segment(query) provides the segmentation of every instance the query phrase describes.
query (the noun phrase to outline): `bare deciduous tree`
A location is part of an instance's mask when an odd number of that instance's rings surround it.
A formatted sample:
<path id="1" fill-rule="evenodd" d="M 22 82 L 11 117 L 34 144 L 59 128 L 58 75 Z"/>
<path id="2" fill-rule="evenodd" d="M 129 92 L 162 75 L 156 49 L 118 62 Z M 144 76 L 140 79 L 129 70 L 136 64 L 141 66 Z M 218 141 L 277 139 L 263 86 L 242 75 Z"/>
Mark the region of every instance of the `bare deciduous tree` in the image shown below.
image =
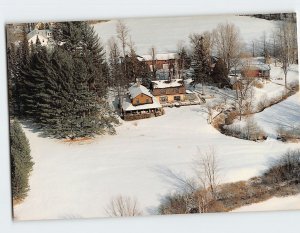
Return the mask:
<path id="1" fill-rule="evenodd" d="M 199 212 L 203 213 L 208 211 L 210 205 L 216 198 L 217 193 L 216 193 L 220 180 L 220 169 L 218 160 L 215 149 L 211 147 L 206 151 L 202 151 L 198 148 L 198 153 L 194 163 L 194 169 L 197 176 L 197 180 L 200 188 L 195 192 L 195 196 L 197 200 L 197 204 L 198 206 Z"/>
<path id="2" fill-rule="evenodd" d="M 126 83 L 122 74 L 122 72 L 120 60 L 120 50 L 118 46 L 118 44 L 115 38 L 113 37 L 109 39 L 108 44 L 108 48 L 109 56 L 108 61 L 110 77 L 110 85 L 116 88 L 118 94 L 119 100 L 120 102 L 121 98 L 121 94 L 122 95 L 124 91 L 125 83 Z"/>
<path id="3" fill-rule="evenodd" d="M 119 196 L 113 198 L 110 203 L 105 210 L 108 216 L 113 217 L 119 217 L 134 216 L 138 216 L 142 215 L 142 211 L 140 210 L 136 199 L 134 198 L 119 195 Z"/>
<path id="4" fill-rule="evenodd" d="M 239 62 L 239 58 L 241 47 L 241 40 L 239 31 L 237 27 L 233 24 L 229 23 L 224 23 L 226 24 L 219 24 L 215 30 L 213 32 L 214 44 L 218 53 L 218 56 L 225 62 L 228 72 L 232 69 L 231 68 L 235 66 L 235 64 Z"/>
<path id="5" fill-rule="evenodd" d="M 156 63 L 156 50 L 154 46 L 153 45 L 150 49 L 151 59 L 151 67 L 150 69 L 152 73 L 152 80 L 156 80 L 156 70 L 157 72 Z"/>
<path id="6" fill-rule="evenodd" d="M 127 53 L 126 48 L 128 44 L 129 30 L 126 24 L 120 20 L 117 23 L 116 27 L 117 37 L 119 40 L 121 44 L 122 52 L 122 62 L 124 67 L 124 71 L 123 72 L 127 80 L 128 78 L 127 66 L 126 61 Z"/>
<path id="7" fill-rule="evenodd" d="M 201 187 L 204 189 L 209 191 L 213 198 L 214 197 L 215 197 L 216 192 L 216 188 L 219 183 L 220 177 L 220 169 L 217 158 L 215 148 L 211 147 L 206 151 L 201 151 L 198 147 L 198 152 L 197 156 L 195 160 L 195 166 L 194 168 Z"/>
<path id="8" fill-rule="evenodd" d="M 296 24 L 290 21 L 282 21 L 284 22 L 280 22 L 278 28 L 277 32 L 278 50 L 279 50 L 278 57 L 281 63 L 284 74 L 285 84 L 286 91 L 288 89 L 287 84 L 287 75 L 288 69 L 290 64 L 295 62 L 297 58 L 297 41 Z"/>

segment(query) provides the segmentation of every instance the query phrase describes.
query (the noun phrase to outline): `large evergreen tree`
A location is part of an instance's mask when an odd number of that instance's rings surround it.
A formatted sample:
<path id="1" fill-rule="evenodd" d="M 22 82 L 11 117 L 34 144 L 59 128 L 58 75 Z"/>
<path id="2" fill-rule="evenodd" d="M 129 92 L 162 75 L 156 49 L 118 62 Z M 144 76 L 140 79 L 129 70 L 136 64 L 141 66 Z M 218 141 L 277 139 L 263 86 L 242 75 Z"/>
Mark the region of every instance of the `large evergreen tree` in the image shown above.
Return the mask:
<path id="1" fill-rule="evenodd" d="M 226 65 L 222 59 L 223 58 L 219 58 L 216 62 L 213 70 L 211 74 L 212 80 L 212 82 L 217 84 L 219 87 L 230 86 L 231 86 L 230 80 L 228 77 L 228 71 Z"/>
<path id="2" fill-rule="evenodd" d="M 204 82 L 209 79 L 210 73 L 210 57 L 207 49 L 205 45 L 204 37 L 200 36 L 199 38 L 195 38 L 192 42 L 193 47 L 192 50 L 192 59 L 191 66 L 193 70 L 193 74 L 192 76 L 194 85 L 201 83 L 202 85 L 202 92 L 204 92 Z"/>
<path id="3" fill-rule="evenodd" d="M 26 197 L 27 193 L 29 189 L 29 184 L 28 179 L 31 171 L 34 164 L 31 157 L 30 152 L 30 148 L 28 140 L 19 123 L 15 120 L 11 123 L 10 132 L 10 138 L 11 160 L 11 176 L 12 192 L 12 196 L 14 201 L 21 200 Z"/>

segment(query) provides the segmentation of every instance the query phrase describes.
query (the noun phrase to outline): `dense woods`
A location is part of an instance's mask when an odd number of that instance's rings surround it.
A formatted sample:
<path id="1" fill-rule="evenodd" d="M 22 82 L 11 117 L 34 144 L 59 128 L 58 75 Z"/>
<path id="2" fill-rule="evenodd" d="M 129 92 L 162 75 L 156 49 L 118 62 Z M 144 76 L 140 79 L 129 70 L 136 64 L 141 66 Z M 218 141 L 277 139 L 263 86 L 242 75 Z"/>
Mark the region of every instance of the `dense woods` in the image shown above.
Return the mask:
<path id="1" fill-rule="evenodd" d="M 17 51 L 13 45 L 8 49 L 8 57 L 9 83 L 10 97 L 9 101 L 11 108 L 11 116 L 29 119 L 48 136 L 59 138 L 65 138 L 88 137 L 106 132 L 114 133 L 114 129 L 113 124 L 117 122 L 106 101 L 106 97 L 108 88 L 108 67 L 105 58 L 105 53 L 101 44 L 92 27 L 84 22 L 72 22 L 70 23 L 56 23 L 53 31 L 53 35 L 56 43 L 54 49 L 49 49 L 39 43 L 28 45 L 27 41 L 22 42 Z"/>

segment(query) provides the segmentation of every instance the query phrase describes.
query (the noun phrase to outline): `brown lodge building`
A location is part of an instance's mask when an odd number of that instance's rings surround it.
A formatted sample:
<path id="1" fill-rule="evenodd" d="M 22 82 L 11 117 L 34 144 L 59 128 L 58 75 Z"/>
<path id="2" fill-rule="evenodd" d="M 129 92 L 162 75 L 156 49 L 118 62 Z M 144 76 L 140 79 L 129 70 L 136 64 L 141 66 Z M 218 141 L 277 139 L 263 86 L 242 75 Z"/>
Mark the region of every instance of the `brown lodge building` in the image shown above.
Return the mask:
<path id="1" fill-rule="evenodd" d="M 173 79 L 169 80 L 162 80 L 152 81 L 151 85 L 151 89 L 153 96 L 155 96 L 160 103 L 163 104 L 180 102 L 185 100 L 186 89 L 184 83 L 185 82 L 181 79 Z"/>

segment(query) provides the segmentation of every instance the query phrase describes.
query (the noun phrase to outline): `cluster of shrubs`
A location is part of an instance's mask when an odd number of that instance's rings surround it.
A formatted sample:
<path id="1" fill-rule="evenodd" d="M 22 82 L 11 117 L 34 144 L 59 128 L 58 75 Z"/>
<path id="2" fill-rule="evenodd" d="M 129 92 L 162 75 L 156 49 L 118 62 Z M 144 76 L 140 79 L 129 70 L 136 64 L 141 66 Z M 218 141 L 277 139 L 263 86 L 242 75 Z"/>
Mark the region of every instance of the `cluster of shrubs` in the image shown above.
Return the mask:
<path id="1" fill-rule="evenodd" d="M 168 195 L 159 207 L 159 214 L 177 214 L 213 212 L 227 212 L 242 206 L 264 201 L 274 196 L 280 196 L 293 195 L 300 192 L 300 150 L 295 150 L 293 151 L 288 151 L 272 163 L 270 168 L 262 175 L 258 177 L 255 177 L 247 181 L 242 181 L 218 185 L 215 195 L 205 195 L 210 191 L 201 189 L 190 192 L 177 193 Z M 205 208 L 199 208 L 204 206 L 200 203 L 206 203 Z"/>
<path id="2" fill-rule="evenodd" d="M 299 184 L 300 182 L 300 150 L 289 150 L 283 155 L 278 159 L 273 161 L 272 165 L 262 176 L 262 182 L 267 185 L 273 184 L 277 184 L 281 186 L 282 186 L 286 184 Z"/>
<path id="3" fill-rule="evenodd" d="M 264 140 L 267 138 L 265 133 L 257 124 L 252 117 L 248 117 L 244 126 L 236 125 L 225 125 L 223 128 L 223 132 L 225 135 L 234 137 L 242 139 L 255 141 L 260 140 Z"/>
<path id="4" fill-rule="evenodd" d="M 300 140 L 300 126 L 295 126 L 297 127 L 284 128 L 282 127 L 278 128 L 277 133 L 278 134 L 277 139 L 285 142 L 288 141 Z"/>

